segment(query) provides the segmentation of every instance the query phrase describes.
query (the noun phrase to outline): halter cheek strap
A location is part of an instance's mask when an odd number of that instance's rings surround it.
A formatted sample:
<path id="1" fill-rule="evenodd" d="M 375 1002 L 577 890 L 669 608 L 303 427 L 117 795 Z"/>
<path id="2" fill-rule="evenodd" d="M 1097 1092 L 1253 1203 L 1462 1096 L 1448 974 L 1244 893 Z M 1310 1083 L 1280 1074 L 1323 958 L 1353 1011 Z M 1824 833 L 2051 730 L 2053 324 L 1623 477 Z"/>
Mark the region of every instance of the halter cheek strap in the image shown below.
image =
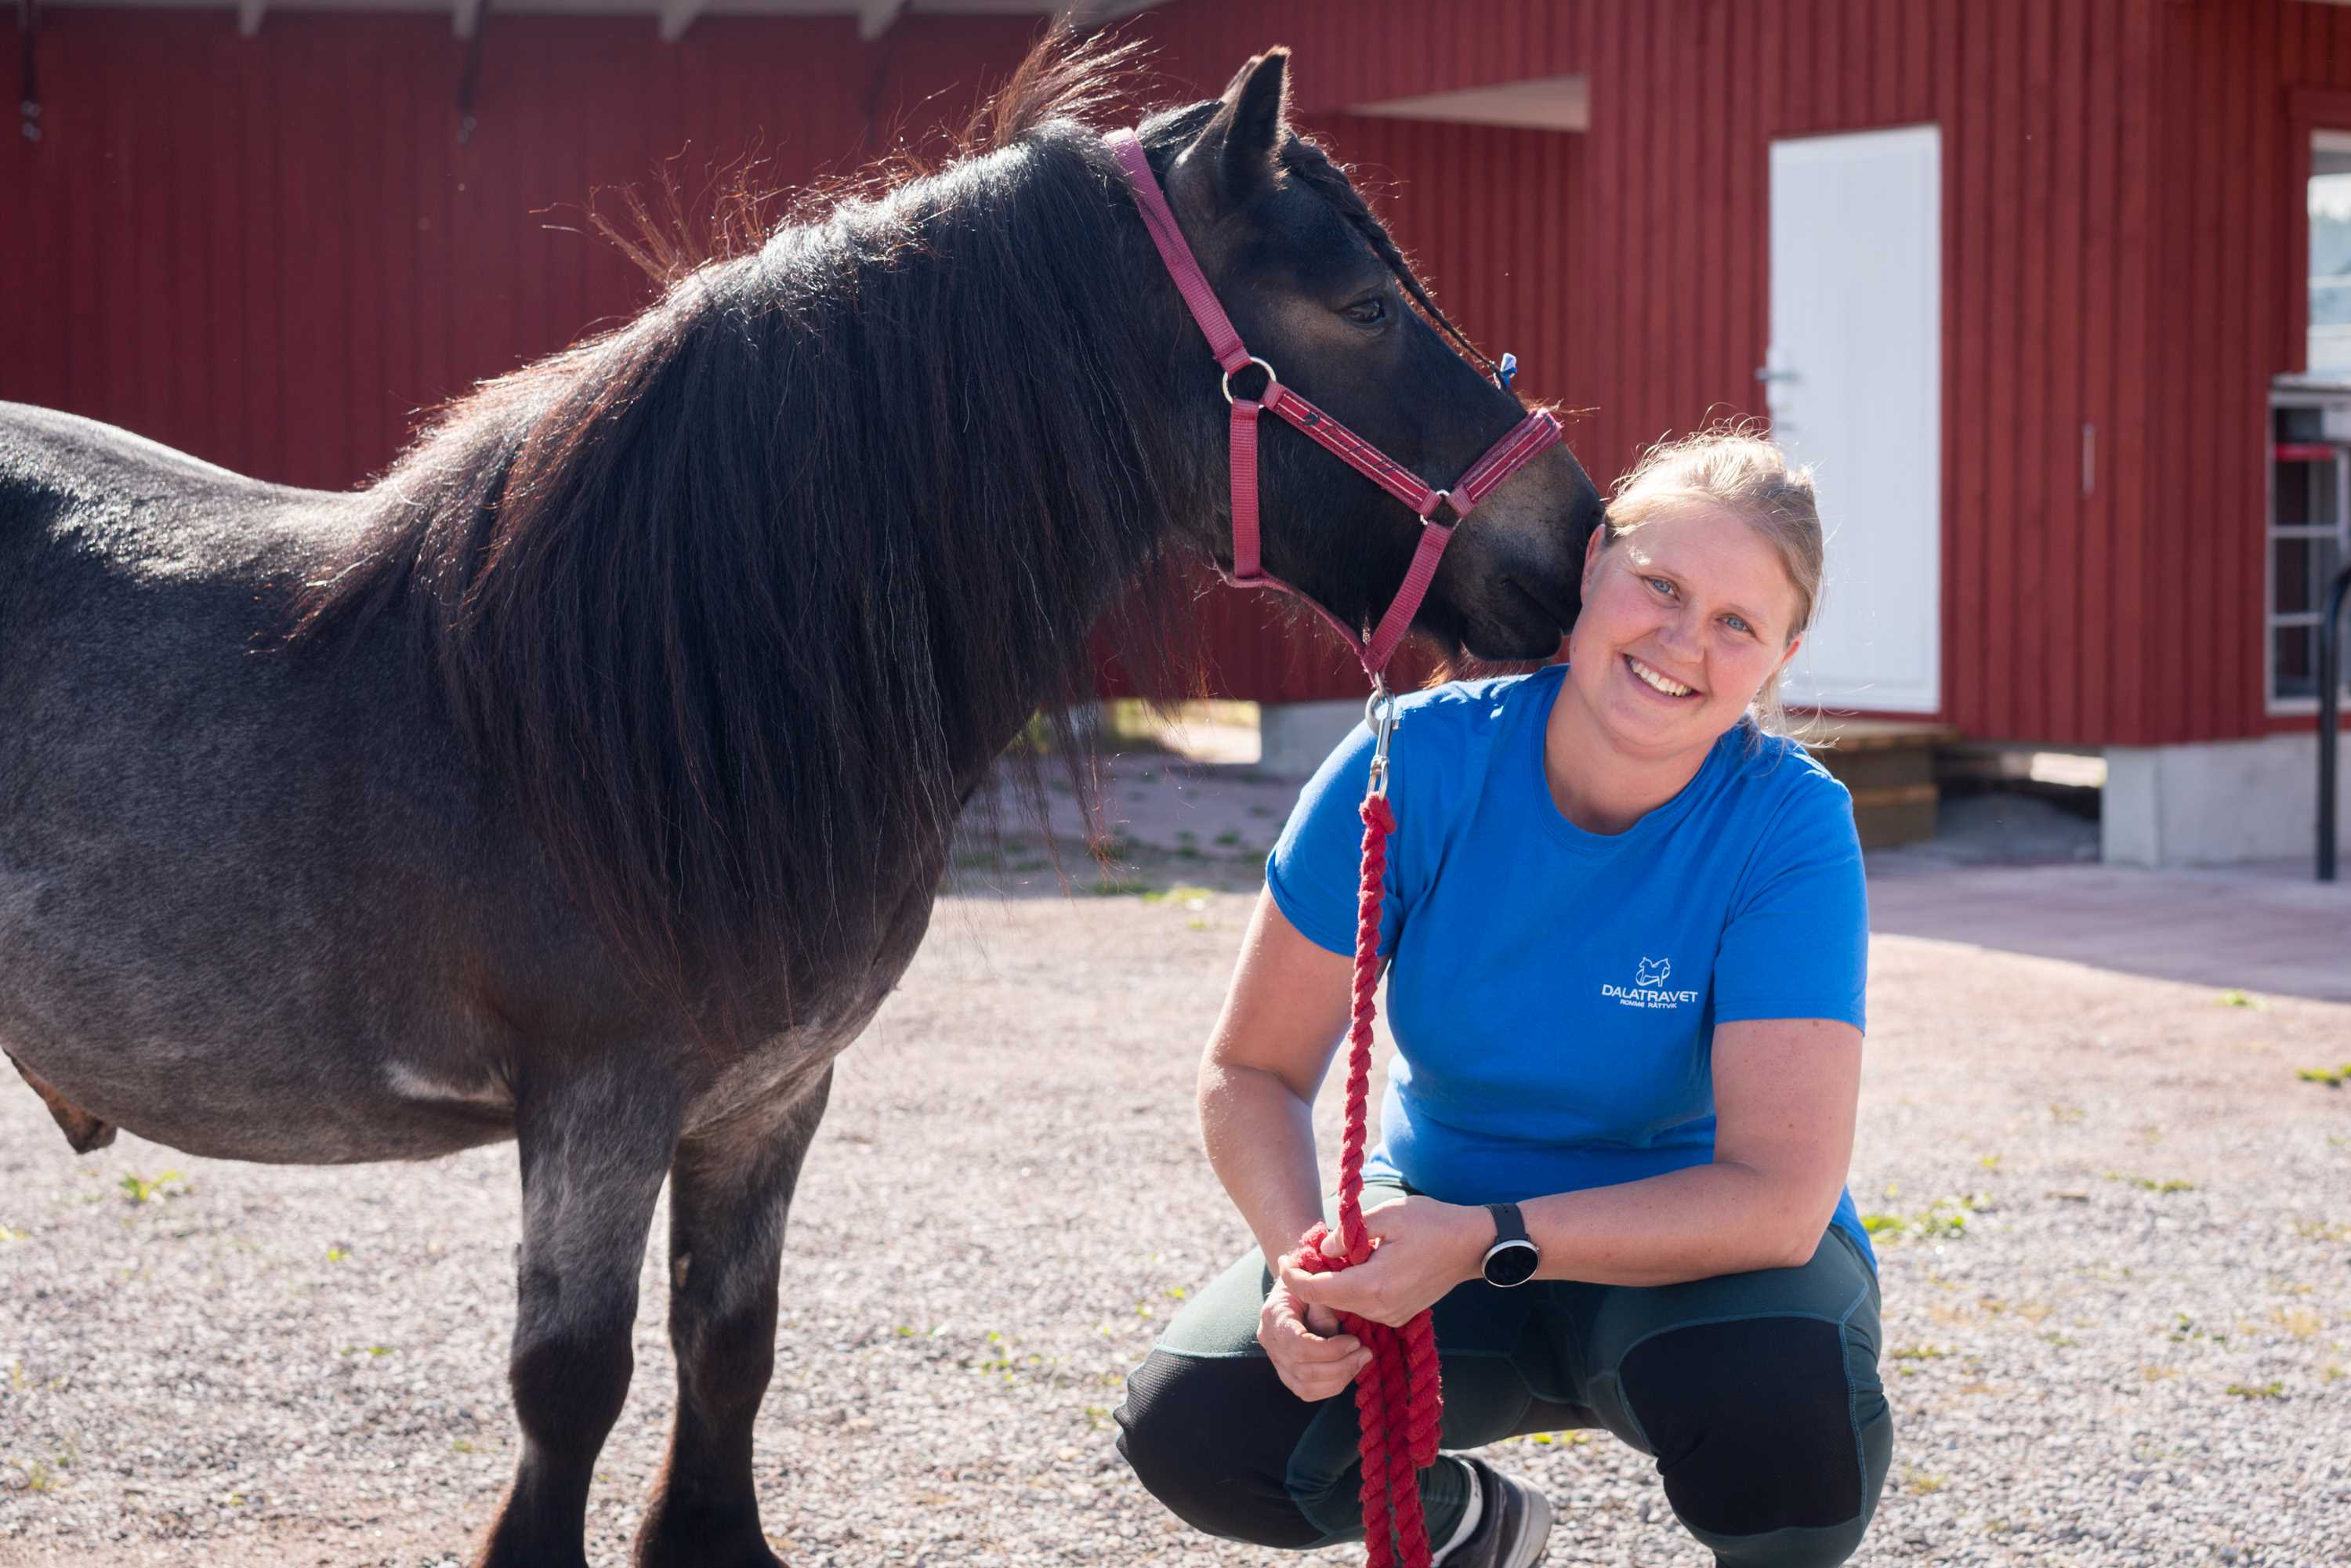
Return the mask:
<path id="1" fill-rule="evenodd" d="M 1224 392 L 1231 407 L 1230 454 L 1233 569 L 1224 578 L 1237 586 L 1265 586 L 1293 594 L 1311 607 L 1353 647 L 1368 674 L 1380 675 L 1405 635 L 1456 528 L 1483 497 L 1562 435 L 1548 411 L 1531 412 L 1464 473 L 1450 490 L 1437 490 L 1280 382 L 1272 365 L 1249 354 L 1188 246 L 1134 132 L 1122 128 L 1105 138 L 1127 178 L 1148 233 L 1224 373 Z M 1260 410 L 1270 410 L 1397 498 L 1423 520 L 1422 533 L 1398 592 L 1367 639 L 1292 585 L 1262 570 L 1259 542 L 1258 427 Z M 1232 377 L 1251 365 L 1262 372 L 1266 384 L 1254 398 L 1234 392 Z"/>

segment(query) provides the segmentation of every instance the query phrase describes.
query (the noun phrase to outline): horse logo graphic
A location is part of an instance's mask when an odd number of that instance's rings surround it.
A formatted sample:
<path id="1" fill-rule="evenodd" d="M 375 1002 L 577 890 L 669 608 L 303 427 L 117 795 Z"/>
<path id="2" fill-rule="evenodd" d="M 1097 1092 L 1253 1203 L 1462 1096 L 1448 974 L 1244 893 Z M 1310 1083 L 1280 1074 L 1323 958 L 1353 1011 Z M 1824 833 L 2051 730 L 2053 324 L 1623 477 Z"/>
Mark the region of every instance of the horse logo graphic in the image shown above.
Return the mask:
<path id="1" fill-rule="evenodd" d="M 1636 980 L 1637 985 L 1644 988 L 1654 987 L 1665 981 L 1672 973 L 1669 960 L 1662 958 L 1653 960 L 1645 956 L 1640 961 Z"/>

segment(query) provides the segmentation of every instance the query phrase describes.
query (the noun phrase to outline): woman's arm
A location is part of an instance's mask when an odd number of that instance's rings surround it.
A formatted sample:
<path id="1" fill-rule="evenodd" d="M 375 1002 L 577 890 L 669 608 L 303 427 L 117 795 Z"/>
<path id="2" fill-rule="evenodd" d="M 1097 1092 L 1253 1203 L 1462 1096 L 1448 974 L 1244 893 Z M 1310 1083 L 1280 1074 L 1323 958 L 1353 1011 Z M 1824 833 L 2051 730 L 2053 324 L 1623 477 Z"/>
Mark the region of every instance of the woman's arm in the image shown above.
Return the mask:
<path id="1" fill-rule="evenodd" d="M 1864 1035 L 1851 1024 L 1834 1019 L 1776 1019 L 1720 1023 L 1713 1034 L 1712 1055 L 1718 1124 L 1714 1161 L 1635 1182 L 1538 1198 L 1521 1205 L 1521 1213 L 1542 1256 L 1537 1277 L 1650 1286 L 1757 1269 L 1798 1266 L 1811 1258 L 1837 1204 L 1851 1163 Z M 1473 1275 L 1492 1234 L 1490 1218 L 1475 1208 L 1475 1250 L 1463 1277 Z"/>
<path id="2" fill-rule="evenodd" d="M 1520 1208 L 1542 1259 L 1536 1278 L 1648 1286 L 1802 1263 L 1810 1259 L 1835 1207 L 1849 1166 L 1857 1104 L 1863 1034 L 1841 1019 L 1791 1019 L 1734 1021 L 1718 1026 L 1711 1045 L 1718 1125 L 1714 1162 L 1633 1182 L 1530 1199 Z M 1494 1228 L 1485 1209 L 1414 1196 L 1367 1213 L 1366 1225 L 1382 1245 L 1371 1265 L 1324 1276 L 1284 1275 L 1296 1298 L 1400 1325 L 1463 1281 L 1477 1278 Z"/>
<path id="3" fill-rule="evenodd" d="M 1311 1126 L 1311 1104 L 1351 1014 L 1353 960 L 1326 950 L 1298 932 L 1266 892 L 1260 892 L 1227 998 L 1200 1066 L 1196 1098 L 1205 1145 L 1212 1166 L 1270 1260 L 1294 1249 L 1301 1235 L 1322 1218 L 1322 1197 Z"/>

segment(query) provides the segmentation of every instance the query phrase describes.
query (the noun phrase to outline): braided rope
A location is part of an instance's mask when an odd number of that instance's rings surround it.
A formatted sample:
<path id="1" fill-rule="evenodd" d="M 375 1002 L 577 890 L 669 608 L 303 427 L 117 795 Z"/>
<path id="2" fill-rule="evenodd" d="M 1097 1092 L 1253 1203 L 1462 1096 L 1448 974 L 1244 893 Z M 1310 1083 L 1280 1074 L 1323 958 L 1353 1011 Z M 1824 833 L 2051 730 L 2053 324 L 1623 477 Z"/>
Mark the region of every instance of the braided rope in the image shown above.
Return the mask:
<path id="1" fill-rule="evenodd" d="M 1365 1535 L 1367 1568 L 1429 1568 L 1430 1550 L 1417 1483 L 1418 1472 L 1437 1459 L 1442 1409 L 1437 1355 L 1430 1313 L 1425 1310 L 1400 1329 L 1342 1311 L 1341 1323 L 1371 1351 L 1371 1358 L 1354 1382 L 1362 1463 L 1361 1500 Z M 1319 1223 L 1301 1239 L 1296 1261 L 1308 1273 L 1334 1272 L 1367 1260 L 1374 1249 L 1364 1225 L 1361 1207 L 1377 973 L 1377 949 L 1387 839 L 1396 825 L 1384 795 L 1370 795 L 1359 812 L 1364 822 L 1345 1113 L 1339 1193 L 1339 1221 L 1347 1256 L 1330 1260 L 1321 1249 L 1329 1228 Z"/>

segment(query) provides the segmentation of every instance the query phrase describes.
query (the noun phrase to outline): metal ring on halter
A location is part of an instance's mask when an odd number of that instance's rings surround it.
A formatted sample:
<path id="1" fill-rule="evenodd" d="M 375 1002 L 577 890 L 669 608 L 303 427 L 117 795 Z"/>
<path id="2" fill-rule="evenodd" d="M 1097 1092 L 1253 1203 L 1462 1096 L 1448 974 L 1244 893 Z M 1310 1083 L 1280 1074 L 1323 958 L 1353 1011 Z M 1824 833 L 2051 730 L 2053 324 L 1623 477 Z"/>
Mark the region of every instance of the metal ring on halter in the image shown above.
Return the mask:
<path id="1" fill-rule="evenodd" d="M 1374 674 L 1372 691 L 1365 705 L 1364 721 L 1374 736 L 1374 749 L 1370 767 L 1369 794 L 1384 798 L 1387 790 L 1390 739 L 1395 723 L 1395 696 L 1386 686 L 1383 676 Z"/>
<path id="2" fill-rule="evenodd" d="M 1260 403 L 1265 402 L 1278 382 L 1278 375 L 1270 362 L 1252 355 L 1242 368 L 1251 365 L 1260 368 L 1265 373 L 1267 380 L 1266 385 L 1259 396 L 1252 400 Z M 1236 400 L 1230 387 L 1230 378 L 1234 371 L 1226 371 L 1222 380 L 1222 388 L 1225 398 L 1229 405 Z"/>

